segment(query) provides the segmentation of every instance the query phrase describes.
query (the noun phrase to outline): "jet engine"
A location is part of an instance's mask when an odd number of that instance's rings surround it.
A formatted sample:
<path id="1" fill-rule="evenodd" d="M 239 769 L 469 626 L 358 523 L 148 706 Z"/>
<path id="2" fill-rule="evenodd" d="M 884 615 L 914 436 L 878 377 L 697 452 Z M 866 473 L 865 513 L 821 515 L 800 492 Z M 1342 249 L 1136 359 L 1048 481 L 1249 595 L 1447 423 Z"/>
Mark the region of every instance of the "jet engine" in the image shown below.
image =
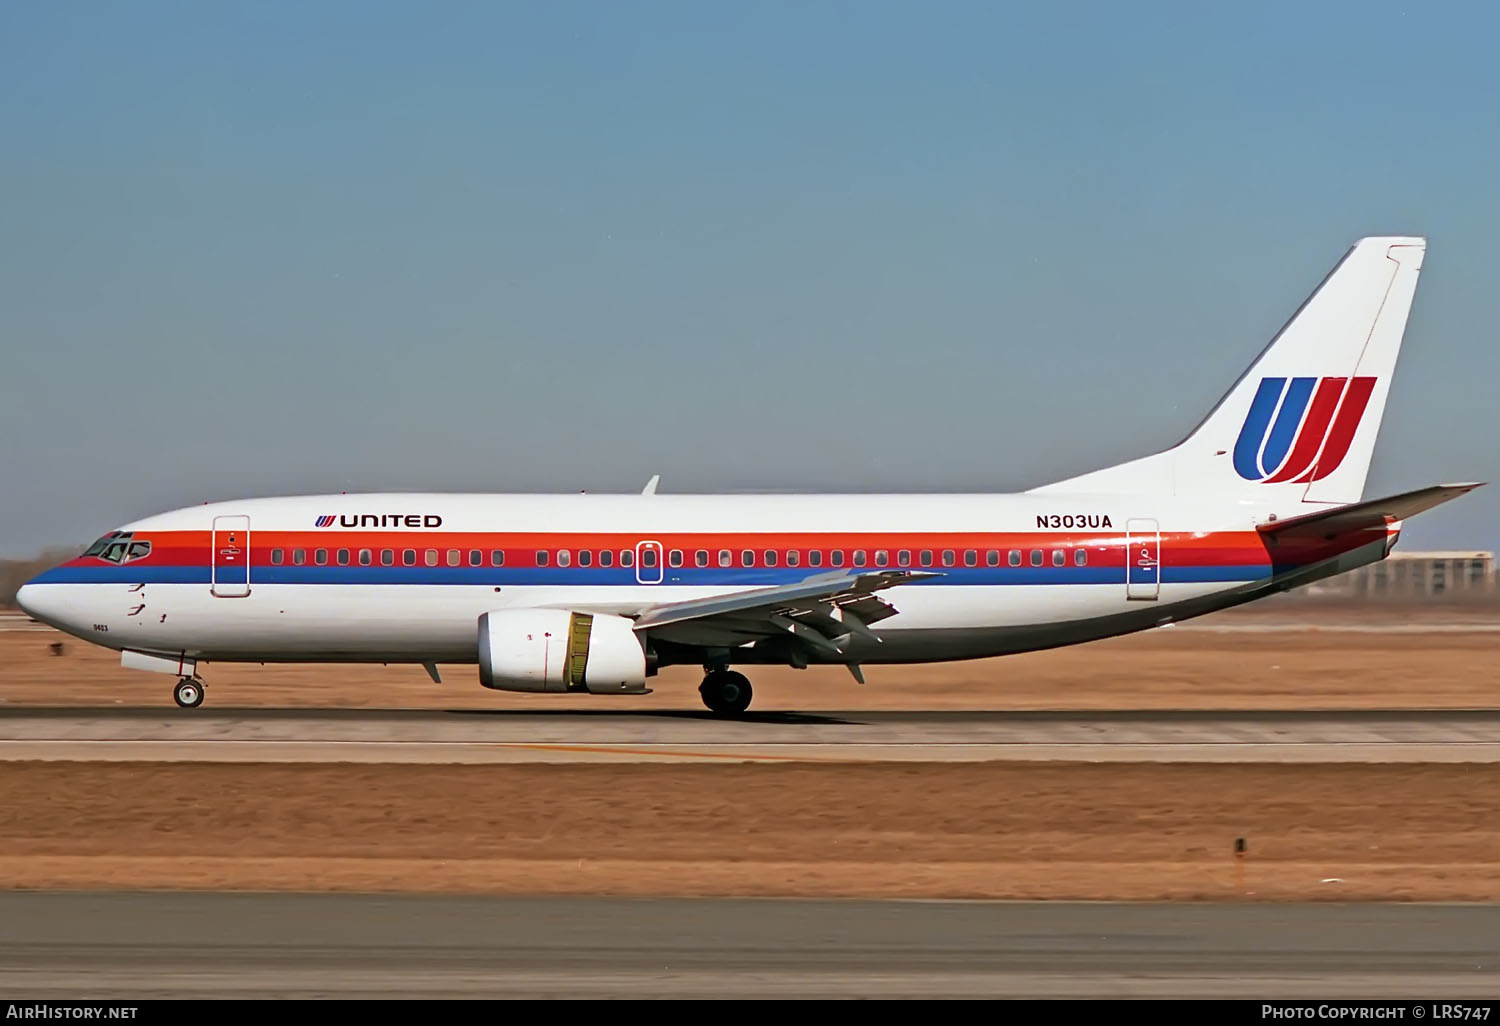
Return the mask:
<path id="1" fill-rule="evenodd" d="M 586 692 L 598 694 L 645 694 L 646 653 L 630 619 L 619 615 L 581 613 L 563 609 L 522 608 L 487 612 L 479 617 L 478 656 L 481 685 L 491 689 L 522 692 Z"/>

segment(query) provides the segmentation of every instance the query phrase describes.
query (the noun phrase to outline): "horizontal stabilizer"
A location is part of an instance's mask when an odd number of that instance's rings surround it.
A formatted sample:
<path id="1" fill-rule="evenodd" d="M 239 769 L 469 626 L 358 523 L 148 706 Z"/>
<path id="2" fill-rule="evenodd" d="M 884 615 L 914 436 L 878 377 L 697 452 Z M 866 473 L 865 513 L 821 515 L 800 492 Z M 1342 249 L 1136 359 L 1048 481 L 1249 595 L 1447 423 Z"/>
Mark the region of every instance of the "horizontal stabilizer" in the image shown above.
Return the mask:
<path id="1" fill-rule="evenodd" d="M 1261 524 L 1257 529 L 1264 534 L 1277 534 L 1302 528 L 1315 529 L 1331 536 L 1364 529 L 1384 526 L 1448 502 L 1482 486 L 1482 483 L 1461 483 L 1432 486 L 1385 498 L 1370 500 Z"/>

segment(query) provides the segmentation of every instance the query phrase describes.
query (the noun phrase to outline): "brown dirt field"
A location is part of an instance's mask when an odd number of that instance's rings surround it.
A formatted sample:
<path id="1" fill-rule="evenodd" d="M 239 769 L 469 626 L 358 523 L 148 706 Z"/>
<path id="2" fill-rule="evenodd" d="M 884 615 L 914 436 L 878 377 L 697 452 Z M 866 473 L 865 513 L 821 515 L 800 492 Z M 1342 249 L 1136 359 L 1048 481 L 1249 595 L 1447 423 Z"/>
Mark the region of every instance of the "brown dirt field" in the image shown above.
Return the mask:
<path id="1" fill-rule="evenodd" d="M 1102 899 L 1494 900 L 1500 897 L 1500 821 L 1494 815 L 1500 765 L 1333 765 L 849 764 L 837 766 L 423 766 L 17 763 L 0 773 L 0 887 L 451 892 L 518 894 L 735 895 Z M 1231 851 L 1240 836 L 1249 851 L 1238 867 Z"/>
<path id="2" fill-rule="evenodd" d="M 868 685 L 860 688 L 842 668 L 750 668 L 757 711 L 788 710 L 1102 709 L 1491 708 L 1500 704 L 1500 633 L 1349 633 L 1296 630 L 1256 633 L 1217 633 L 1175 627 L 1045 652 L 959 663 L 865 668 Z M 419 666 L 202 665 L 209 692 L 206 707 L 527 708 L 541 710 L 590 707 L 699 709 L 696 687 L 702 673 L 691 667 L 671 667 L 651 681 L 654 694 L 634 697 L 538 696 L 490 692 L 480 686 L 474 666 L 442 666 L 443 685 L 434 685 Z M 121 669 L 118 655 L 56 632 L 0 632 L 0 705 L 171 706 L 171 677 Z M 64 654 L 53 657 L 49 646 L 61 639 Z"/>

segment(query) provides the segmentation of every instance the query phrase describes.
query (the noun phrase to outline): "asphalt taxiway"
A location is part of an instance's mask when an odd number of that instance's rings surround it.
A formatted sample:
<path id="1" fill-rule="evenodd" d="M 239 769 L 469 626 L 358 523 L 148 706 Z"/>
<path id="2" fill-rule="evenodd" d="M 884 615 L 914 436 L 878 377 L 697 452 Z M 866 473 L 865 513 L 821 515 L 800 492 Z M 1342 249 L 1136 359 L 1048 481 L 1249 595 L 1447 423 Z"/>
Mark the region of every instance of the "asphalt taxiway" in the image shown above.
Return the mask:
<path id="1" fill-rule="evenodd" d="M 1490 998 L 1500 989 L 1500 905 L 1167 904 L 420 897 L 347 895 L 0 893 L 0 990 L 10 1000 L 200 997 L 1210 997 L 1282 1000 L 1299 997 Z"/>
<path id="2" fill-rule="evenodd" d="M 834 762 L 905 761 L 1315 762 L 1500 762 L 1500 710 L 1052 712 L 876 712 L 752 713 L 738 720 L 689 711 L 572 710 L 564 712 L 488 711 L 0 708 L 0 760 L 439 763 L 763 761 Z"/>

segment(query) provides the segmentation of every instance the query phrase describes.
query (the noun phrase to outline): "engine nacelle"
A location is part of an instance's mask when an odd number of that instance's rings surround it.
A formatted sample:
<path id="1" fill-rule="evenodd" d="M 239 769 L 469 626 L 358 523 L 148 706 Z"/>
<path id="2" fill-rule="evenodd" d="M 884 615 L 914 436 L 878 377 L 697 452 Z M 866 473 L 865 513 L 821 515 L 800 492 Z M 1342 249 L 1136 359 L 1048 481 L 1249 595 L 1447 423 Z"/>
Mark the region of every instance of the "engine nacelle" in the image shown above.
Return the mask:
<path id="1" fill-rule="evenodd" d="M 487 612 L 479 617 L 478 655 L 481 685 L 491 689 L 522 692 L 588 692 L 598 694 L 646 694 L 646 654 L 629 618 L 615 615 L 579 613 L 563 609 L 522 608 Z"/>

